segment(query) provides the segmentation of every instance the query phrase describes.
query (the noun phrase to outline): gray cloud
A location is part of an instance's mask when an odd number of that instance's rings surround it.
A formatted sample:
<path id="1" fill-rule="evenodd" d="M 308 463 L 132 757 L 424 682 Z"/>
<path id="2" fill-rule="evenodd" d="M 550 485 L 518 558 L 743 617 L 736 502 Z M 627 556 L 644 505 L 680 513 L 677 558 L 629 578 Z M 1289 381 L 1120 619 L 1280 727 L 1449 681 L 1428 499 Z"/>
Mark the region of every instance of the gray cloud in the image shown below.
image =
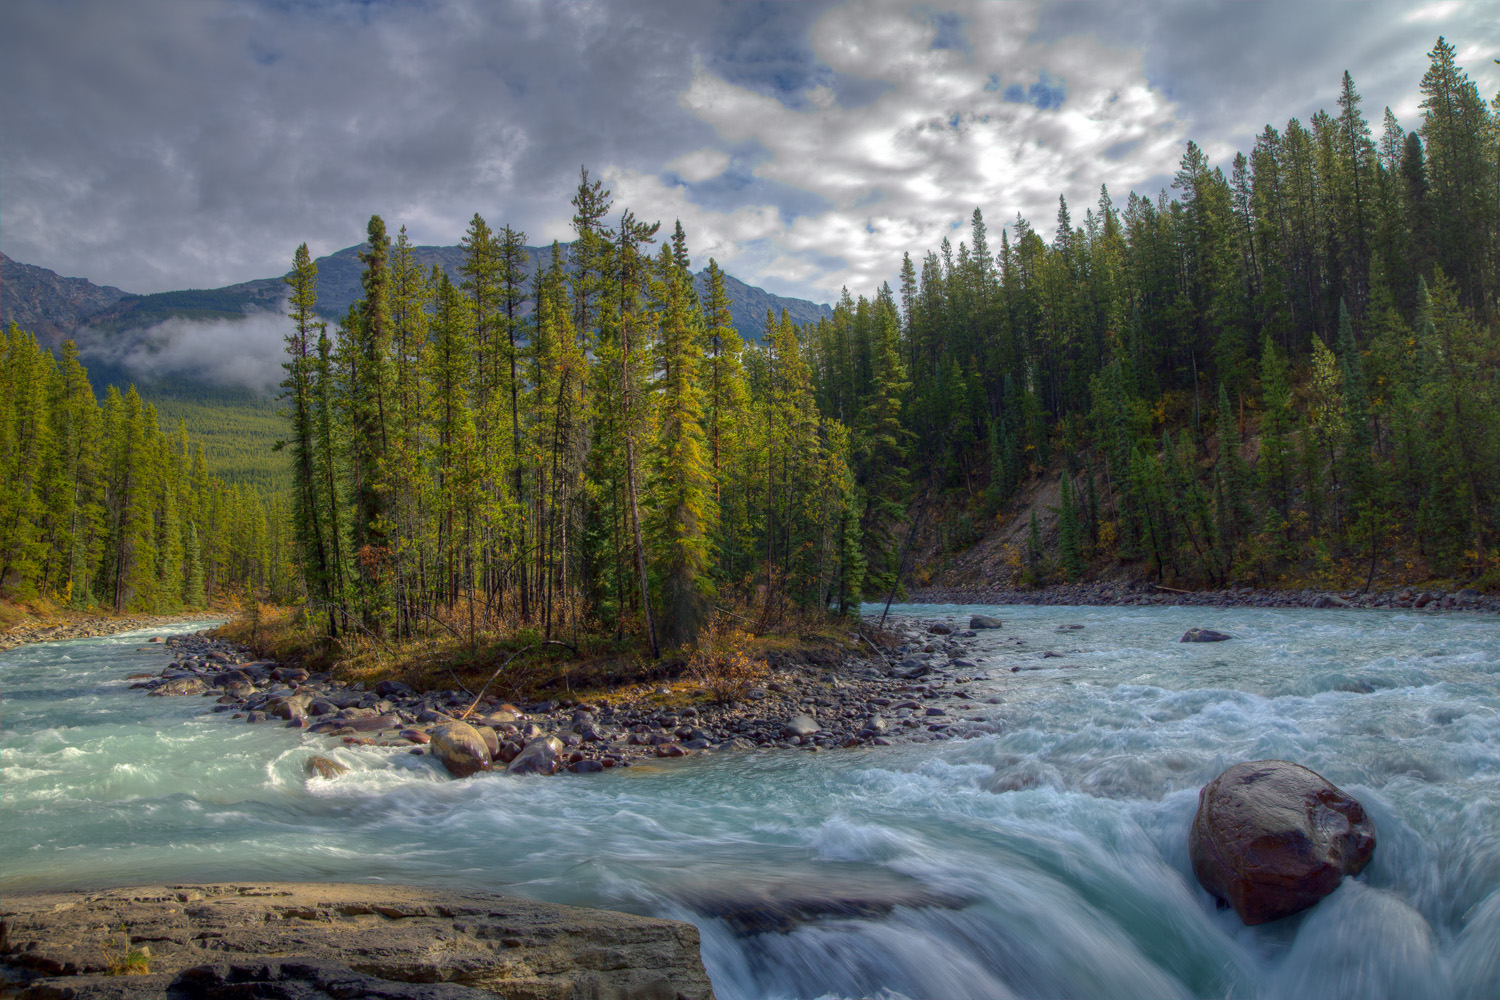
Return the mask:
<path id="1" fill-rule="evenodd" d="M 1351 69 L 1376 127 L 1386 103 L 1415 127 L 1416 86 L 1435 36 L 1446 32 L 1486 94 L 1493 93 L 1500 24 L 1483 0 L 1373 1 L 1362 5 L 1123 0 L 978 2 L 706 3 L 689 0 L 433 0 L 425 3 L 239 0 L 12 0 L 0 6 L 0 237 L 11 257 L 135 291 L 211 286 L 282 272 L 303 239 L 317 255 L 360 241 L 366 217 L 377 211 L 421 242 L 455 243 L 472 213 L 525 229 L 534 243 L 566 237 L 579 164 L 590 164 L 641 217 L 682 218 L 700 266 L 712 254 L 745 279 L 785 293 L 829 299 L 845 281 L 858 292 L 893 274 L 901 251 L 925 252 L 978 204 L 994 227 L 1021 212 L 1048 231 L 1061 191 L 1080 215 L 1105 181 L 1119 202 L 1131 186 L 1150 194 L 1166 183 L 1189 136 L 1218 160 L 1248 146 L 1262 126 L 1333 105 L 1341 70 Z"/>

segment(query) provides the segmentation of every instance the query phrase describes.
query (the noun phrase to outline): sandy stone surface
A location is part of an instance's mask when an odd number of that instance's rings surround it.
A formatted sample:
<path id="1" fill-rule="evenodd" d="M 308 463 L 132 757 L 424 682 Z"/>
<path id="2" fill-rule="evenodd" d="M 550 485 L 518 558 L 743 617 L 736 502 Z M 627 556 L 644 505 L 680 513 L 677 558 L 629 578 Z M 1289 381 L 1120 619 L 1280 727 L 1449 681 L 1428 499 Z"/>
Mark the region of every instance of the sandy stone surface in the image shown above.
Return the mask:
<path id="1" fill-rule="evenodd" d="M 347 883 L 217 883 L 144 886 L 99 891 L 8 895 L 0 906 L 0 960 L 11 973 L 32 976 L 32 996 L 61 996 L 71 980 L 74 996 L 129 996 L 130 980 L 169 996 L 177 979 L 226 977 L 226 963 L 245 969 L 247 961 L 305 959 L 307 968 L 346 967 L 357 975 L 395 984 L 445 984 L 517 1000 L 712 1000 L 713 993 L 699 954 L 699 932 L 688 923 L 543 903 L 493 893 Z M 113 953 L 126 951 L 122 925 L 132 950 L 148 952 L 146 976 L 105 976 Z"/>

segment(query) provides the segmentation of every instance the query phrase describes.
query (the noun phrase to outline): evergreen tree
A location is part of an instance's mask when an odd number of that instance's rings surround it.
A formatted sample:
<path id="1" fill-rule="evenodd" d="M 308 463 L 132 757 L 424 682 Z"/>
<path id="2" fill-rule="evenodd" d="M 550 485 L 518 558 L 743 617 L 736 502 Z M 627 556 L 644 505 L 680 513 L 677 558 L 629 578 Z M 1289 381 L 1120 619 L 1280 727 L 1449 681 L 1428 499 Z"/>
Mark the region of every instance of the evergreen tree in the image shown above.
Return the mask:
<path id="1" fill-rule="evenodd" d="M 1079 515 L 1070 476 L 1065 473 L 1061 480 L 1061 494 L 1058 515 L 1058 527 L 1061 567 L 1068 582 L 1077 581 L 1082 575 L 1084 568 L 1081 546 Z"/>

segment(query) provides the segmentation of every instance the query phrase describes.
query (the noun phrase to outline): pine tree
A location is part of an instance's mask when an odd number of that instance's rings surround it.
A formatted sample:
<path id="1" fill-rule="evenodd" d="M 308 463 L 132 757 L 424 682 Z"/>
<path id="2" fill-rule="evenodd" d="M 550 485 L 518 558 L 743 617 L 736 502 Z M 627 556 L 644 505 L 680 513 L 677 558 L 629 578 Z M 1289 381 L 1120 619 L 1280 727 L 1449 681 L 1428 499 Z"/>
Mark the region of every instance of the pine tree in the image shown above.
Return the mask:
<path id="1" fill-rule="evenodd" d="M 389 361 L 391 346 L 388 251 L 385 223 L 379 216 L 371 216 L 367 231 L 367 249 L 360 253 L 365 268 L 360 280 L 365 296 L 353 307 L 345 331 L 348 338 L 347 364 L 350 425 L 350 460 L 354 501 L 353 537 L 360 587 L 361 615 L 366 628 L 380 633 L 387 625 L 391 557 L 389 524 L 388 407 L 390 392 Z"/>
<path id="2" fill-rule="evenodd" d="M 338 635 L 334 612 L 333 578 L 327 533 L 324 524 L 325 512 L 318 481 L 314 424 L 316 367 L 314 334 L 321 336 L 327 325 L 315 319 L 317 269 L 304 242 L 294 253 L 293 269 L 286 279 L 291 288 L 290 304 L 294 330 L 285 337 L 289 361 L 282 363 L 287 375 L 282 383 L 282 397 L 290 424 L 293 473 L 293 514 L 298 553 L 308 597 L 322 607 L 330 636 Z M 188 603 L 202 604 L 200 580 L 197 601 L 189 596 Z"/>
<path id="3" fill-rule="evenodd" d="M 859 483 L 866 505 L 861 531 L 866 547 L 866 578 L 871 588 L 882 592 L 894 584 L 899 562 L 900 527 L 906 518 L 905 504 L 908 487 L 906 468 L 910 433 L 902 426 L 903 396 L 911 386 L 900 358 L 897 317 L 887 299 L 877 305 L 874 350 L 875 374 L 873 392 L 862 413 L 859 428 Z"/>
<path id="4" fill-rule="evenodd" d="M 1061 565 L 1066 579 L 1070 582 L 1078 580 L 1082 575 L 1084 568 L 1081 547 L 1079 516 L 1070 475 L 1065 473 L 1061 480 L 1061 495 L 1058 513 L 1058 527 Z"/>
<path id="5" fill-rule="evenodd" d="M 701 342 L 690 319 L 688 296 L 691 278 L 673 252 L 687 253 L 680 243 L 680 225 L 672 247 L 662 246 L 657 265 L 663 305 L 659 329 L 660 387 L 661 393 L 651 495 L 657 509 L 657 564 L 661 567 L 662 583 L 661 639 L 670 649 L 694 644 L 709 609 L 712 592 L 710 568 L 717 513 L 713 492 L 713 474 L 702 424 L 703 403 L 699 380 L 704 361 Z"/>

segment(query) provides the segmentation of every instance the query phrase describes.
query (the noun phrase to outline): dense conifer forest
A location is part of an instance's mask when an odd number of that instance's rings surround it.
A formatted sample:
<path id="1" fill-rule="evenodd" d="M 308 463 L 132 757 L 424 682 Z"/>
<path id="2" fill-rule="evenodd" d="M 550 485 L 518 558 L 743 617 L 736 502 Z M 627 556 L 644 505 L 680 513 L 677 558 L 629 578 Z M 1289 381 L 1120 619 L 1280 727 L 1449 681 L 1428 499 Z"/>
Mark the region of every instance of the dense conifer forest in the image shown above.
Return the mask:
<path id="1" fill-rule="evenodd" d="M 204 607 L 210 597 L 265 582 L 287 593 L 295 580 L 286 558 L 288 517 L 278 496 L 263 498 L 246 486 L 228 485 L 208 472 L 202 445 L 191 442 L 180 420 L 172 434 L 162 430 L 156 409 L 131 387 L 123 395 L 111 385 L 101 406 L 72 341 L 64 342 L 59 359 L 13 324 L 0 337 L 0 577 L 6 598 L 55 600 L 76 608 L 152 612 Z"/>
<path id="2" fill-rule="evenodd" d="M 1223 171 L 1189 141 L 1169 193 L 1114 202 L 1105 186 L 1081 217 L 1061 198 L 1050 243 L 1018 216 L 995 245 L 977 208 L 963 242 L 899 262 L 898 283 L 839 300 L 831 318 L 801 327 L 769 314 L 760 344 L 745 344 L 734 329 L 718 263 L 702 296 L 693 286 L 687 234 L 640 221 L 584 170 L 573 200 L 575 240 L 528 270 L 524 233 L 474 217 L 463 240 L 462 280 L 416 266 L 407 237 L 370 218 L 360 298 L 333 328 L 317 312 L 317 271 L 304 244 L 294 255 L 283 397 L 293 486 L 265 502 L 211 480 L 136 396 L 110 397 L 99 411 L 72 356 L 55 364 L 14 331 L 7 342 L 6 486 L 0 540 L 6 590 L 80 591 L 113 606 L 182 603 L 249 577 L 279 600 L 306 599 L 310 616 L 327 635 L 477 634 L 526 624 L 549 636 L 588 633 L 637 637 L 653 651 L 691 644 L 713 614 L 735 615 L 767 628 L 805 611 L 846 613 L 897 588 L 915 529 L 935 510 L 969 542 L 998 520 L 1026 517 L 1029 537 L 1013 561 L 1023 584 L 1122 572 L 1182 587 L 1279 584 L 1311 574 L 1352 587 L 1382 575 L 1496 584 L 1500 521 L 1500 95 L 1488 106 L 1440 38 L 1421 86 L 1422 120 L 1408 133 L 1387 108 L 1376 136 L 1348 72 L 1336 90 L 1336 111 L 1266 130 Z M 1059 502 L 1042 527 L 1020 496 L 1039 475 L 1061 476 Z"/>

